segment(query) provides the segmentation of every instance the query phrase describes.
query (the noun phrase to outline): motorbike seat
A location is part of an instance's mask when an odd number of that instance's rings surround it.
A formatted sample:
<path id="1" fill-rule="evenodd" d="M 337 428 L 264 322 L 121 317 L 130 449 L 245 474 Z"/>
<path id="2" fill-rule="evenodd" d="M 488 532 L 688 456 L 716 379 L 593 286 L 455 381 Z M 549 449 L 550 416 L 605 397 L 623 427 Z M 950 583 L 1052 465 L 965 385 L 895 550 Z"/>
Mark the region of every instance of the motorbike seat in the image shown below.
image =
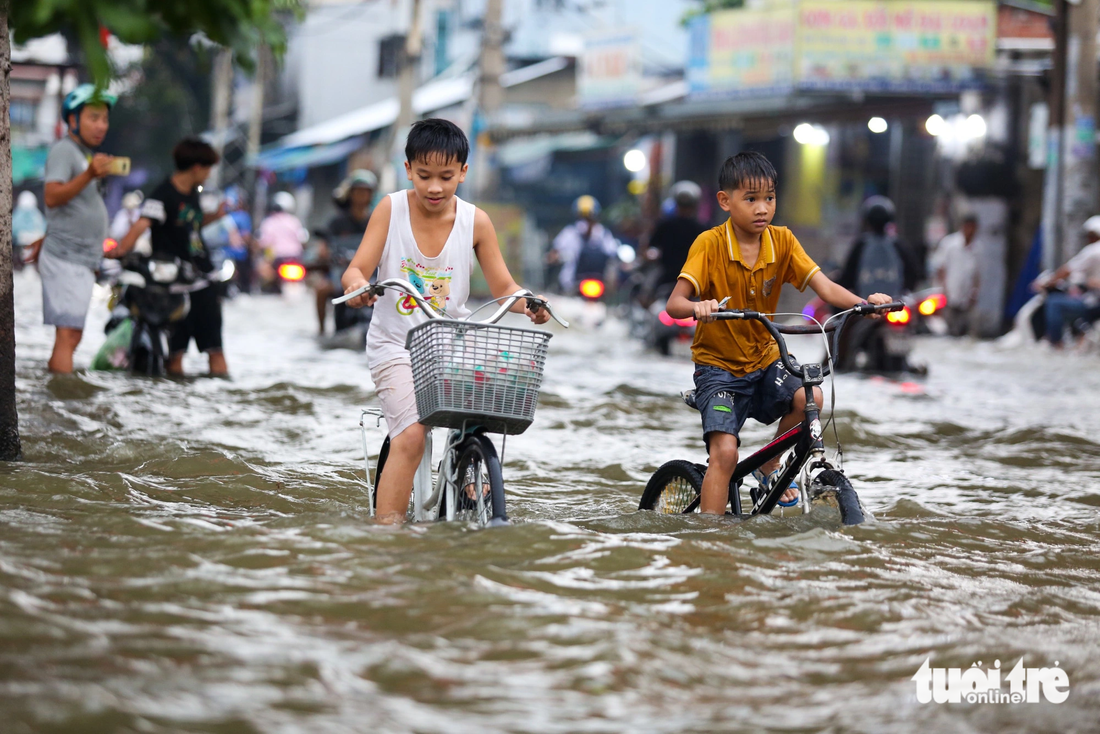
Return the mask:
<path id="1" fill-rule="evenodd" d="M 695 389 L 691 389 L 681 392 L 681 396 L 686 405 L 692 408 L 698 408 L 695 399 Z"/>

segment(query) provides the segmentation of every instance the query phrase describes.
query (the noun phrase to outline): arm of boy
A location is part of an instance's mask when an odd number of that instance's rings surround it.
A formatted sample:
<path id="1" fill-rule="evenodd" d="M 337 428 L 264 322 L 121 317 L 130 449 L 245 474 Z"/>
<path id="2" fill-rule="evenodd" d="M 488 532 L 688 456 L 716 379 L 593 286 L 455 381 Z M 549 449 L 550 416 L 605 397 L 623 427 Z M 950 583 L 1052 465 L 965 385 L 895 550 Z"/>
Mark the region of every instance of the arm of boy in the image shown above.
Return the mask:
<path id="1" fill-rule="evenodd" d="M 152 223 L 150 219 L 145 217 L 140 217 L 131 227 L 123 238 L 114 249 L 106 253 L 104 257 L 112 259 L 120 259 L 126 256 L 134 247 L 139 238 L 149 229 Z"/>
<path id="2" fill-rule="evenodd" d="M 358 248 L 341 279 L 345 294 L 350 293 L 368 284 L 370 274 L 374 273 L 380 263 L 388 233 L 392 207 L 390 197 L 384 197 L 372 213 L 366 230 Z M 360 308 L 373 305 L 377 300 L 377 295 L 362 295 L 346 302 L 352 308 Z"/>
<path id="3" fill-rule="evenodd" d="M 694 317 L 700 323 L 709 323 L 715 320 L 713 314 L 721 310 L 722 305 L 719 301 L 712 299 L 694 302 L 690 299 L 696 295 L 694 283 L 683 277 L 679 277 L 666 304 L 666 310 L 670 317 L 681 319 Z"/>
<path id="4" fill-rule="evenodd" d="M 819 270 L 810 279 L 809 286 L 824 302 L 841 309 L 849 309 L 864 302 L 864 300 L 836 283 Z M 879 305 L 890 303 L 893 299 L 887 294 L 877 293 L 868 297 L 867 302 L 872 304 Z M 873 314 L 872 318 L 877 318 L 879 314 Z"/>
<path id="5" fill-rule="evenodd" d="M 477 258 L 490 290 L 494 298 L 503 298 L 511 295 L 522 288 L 514 280 L 509 271 L 502 255 L 495 229 L 488 215 L 480 209 L 476 210 L 474 226 L 474 247 Z M 550 317 L 546 309 L 540 308 L 533 312 L 527 309 L 525 300 L 520 300 L 511 308 L 513 312 L 526 314 L 536 324 L 546 323 Z"/>

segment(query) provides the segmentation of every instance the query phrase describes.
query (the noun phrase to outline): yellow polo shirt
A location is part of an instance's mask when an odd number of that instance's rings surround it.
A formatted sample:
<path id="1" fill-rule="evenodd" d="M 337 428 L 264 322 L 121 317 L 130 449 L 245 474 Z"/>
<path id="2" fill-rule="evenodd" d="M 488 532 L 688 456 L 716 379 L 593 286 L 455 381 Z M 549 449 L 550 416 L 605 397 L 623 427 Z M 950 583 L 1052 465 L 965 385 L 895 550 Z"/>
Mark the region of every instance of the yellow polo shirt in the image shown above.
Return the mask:
<path id="1" fill-rule="evenodd" d="M 755 263 L 745 263 L 729 220 L 725 224 L 702 233 L 692 245 L 679 277 L 691 283 L 700 300 L 729 298 L 725 308 L 752 310 L 767 314 L 776 312 L 782 283 L 791 283 L 803 292 L 818 268 L 792 233 L 785 227 L 769 226 L 762 235 L 759 255 Z M 766 367 L 779 358 L 778 346 L 760 322 L 730 320 L 697 325 L 692 349 L 693 362 L 719 367 L 738 377 Z"/>

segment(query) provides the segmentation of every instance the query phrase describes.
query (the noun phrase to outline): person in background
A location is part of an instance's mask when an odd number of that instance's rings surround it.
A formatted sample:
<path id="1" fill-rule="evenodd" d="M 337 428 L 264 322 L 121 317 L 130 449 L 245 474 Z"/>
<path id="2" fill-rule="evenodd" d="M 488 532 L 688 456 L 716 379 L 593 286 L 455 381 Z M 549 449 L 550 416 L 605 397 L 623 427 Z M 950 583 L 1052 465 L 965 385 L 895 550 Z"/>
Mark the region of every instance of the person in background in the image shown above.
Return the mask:
<path id="1" fill-rule="evenodd" d="M 319 334 L 324 335 L 329 299 L 343 292 L 340 277 L 356 252 L 368 225 L 378 181 L 374 173 L 365 169 L 356 169 L 351 172 L 333 192 L 333 200 L 339 212 L 331 219 L 323 237 L 318 238 L 318 246 L 314 266 L 320 272 L 315 280 L 316 303 Z M 336 329 L 340 330 L 340 323 L 336 323 Z"/>
<path id="2" fill-rule="evenodd" d="M 964 336 L 971 331 L 973 309 L 977 301 L 980 278 L 975 240 L 979 227 L 979 220 L 975 214 L 967 214 L 962 217 L 959 231 L 948 234 L 940 242 L 932 256 L 930 262 L 935 284 L 943 288 L 947 303 L 945 314 L 951 336 Z"/>
<path id="3" fill-rule="evenodd" d="M 225 192 L 226 216 L 236 225 L 231 229 L 235 234 L 231 236 L 226 251 L 227 256 L 234 261 L 236 272 L 236 281 L 240 292 L 247 293 L 251 292 L 255 272 L 254 259 L 256 246 L 253 237 L 252 219 L 247 209 L 248 202 L 245 193 L 236 185 L 228 187 Z"/>
<path id="4" fill-rule="evenodd" d="M 112 239 L 121 240 L 140 217 L 140 211 L 144 196 L 140 190 L 134 190 L 126 193 L 122 198 L 121 207 L 110 224 L 109 235 Z"/>
<path id="5" fill-rule="evenodd" d="M 575 288 L 578 275 L 589 276 L 598 274 L 602 278 L 608 263 L 617 257 L 618 242 L 609 230 L 599 223 L 601 208 L 598 200 L 589 195 L 584 195 L 575 200 L 573 208 L 577 221 L 565 227 L 554 240 L 548 259 L 551 264 L 560 262 L 562 266 L 559 275 L 559 282 L 563 292 L 572 294 Z"/>
<path id="6" fill-rule="evenodd" d="M 842 271 L 836 281 L 838 285 L 865 298 L 874 293 L 890 293 L 899 294 L 913 289 L 921 278 L 920 268 L 911 252 L 897 237 L 891 225 L 894 221 L 896 212 L 893 202 L 885 196 L 871 196 L 861 206 L 863 224 L 861 233 L 852 246 Z"/>
<path id="7" fill-rule="evenodd" d="M 224 201 L 215 213 L 203 214 L 198 190 L 219 160 L 218 154 L 210 145 L 198 138 L 185 138 L 176 145 L 172 153 L 176 171 L 155 188 L 143 202 L 140 217 L 109 257 L 121 258 L 128 254 L 146 231 L 150 232 L 153 257 L 176 258 L 181 262 L 181 271 L 190 271 L 191 278 L 200 278 L 213 270 L 213 263 L 201 235 L 202 228 L 225 215 Z M 190 309 L 186 317 L 173 325 L 169 338 L 170 357 L 166 368 L 169 375 L 183 375 L 183 359 L 192 338 L 200 351 L 208 354 L 209 368 L 211 376 L 227 376 L 228 370 L 223 350 L 221 305 L 217 287 L 207 286 L 190 292 Z"/>
<path id="8" fill-rule="evenodd" d="M 1048 289 L 1044 304 L 1046 315 L 1046 338 L 1057 350 L 1063 347 L 1063 333 L 1066 325 L 1076 319 L 1083 317 L 1087 320 L 1094 315 L 1100 292 L 1100 214 L 1087 219 L 1081 229 L 1087 243 L 1085 247 L 1050 276 L 1037 280 L 1034 285 L 1038 289 Z M 1053 288 L 1063 282 L 1065 291 Z"/>
<path id="9" fill-rule="evenodd" d="M 73 372 L 73 355 L 81 340 L 95 280 L 95 273 L 103 256 L 103 246 L 108 230 L 108 214 L 99 183 L 109 172 L 113 156 L 93 152 L 102 144 L 108 130 L 110 110 L 117 100 L 116 96 L 96 89 L 94 85 L 84 83 L 68 94 L 63 101 L 61 115 L 68 127 L 68 133 L 51 147 L 45 167 L 46 232 L 42 240 L 28 248 L 23 262 L 37 262 L 42 283 L 44 324 L 56 326 L 55 344 L 47 368 L 53 373 Z"/>
<path id="10" fill-rule="evenodd" d="M 13 254 L 13 267 L 18 270 L 23 267 L 22 252 L 23 247 L 29 247 L 45 236 L 46 226 L 46 219 L 38 208 L 36 195 L 29 191 L 24 191 L 19 194 L 12 216 Z"/>
<path id="11" fill-rule="evenodd" d="M 675 284 L 691 246 L 697 238 L 706 228 L 698 219 L 699 204 L 702 196 L 701 188 L 692 181 L 680 181 L 672 186 L 669 193 L 675 207 L 673 214 L 659 222 L 652 233 L 649 244 L 658 250 L 661 270 L 658 285 Z"/>
<path id="12" fill-rule="evenodd" d="M 295 214 L 296 204 L 294 196 L 288 192 L 279 191 L 272 198 L 272 212 L 261 222 L 258 232 L 258 242 L 271 272 L 265 276 L 278 287 L 278 268 L 282 263 L 301 260 L 304 249 L 304 244 L 309 238 L 309 234 Z"/>

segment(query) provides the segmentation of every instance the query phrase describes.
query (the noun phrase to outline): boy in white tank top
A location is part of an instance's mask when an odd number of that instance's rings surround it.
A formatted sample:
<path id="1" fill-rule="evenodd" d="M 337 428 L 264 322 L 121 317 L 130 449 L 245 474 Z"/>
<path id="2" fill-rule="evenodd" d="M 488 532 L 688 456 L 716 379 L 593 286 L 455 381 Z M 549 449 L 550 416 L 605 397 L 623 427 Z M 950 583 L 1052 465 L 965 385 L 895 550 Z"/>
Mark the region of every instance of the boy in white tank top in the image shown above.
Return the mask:
<path id="1" fill-rule="evenodd" d="M 469 144 L 465 134 L 454 124 L 438 118 L 415 122 L 407 138 L 405 169 L 414 189 L 391 194 L 382 200 L 372 214 L 360 246 L 341 280 L 348 294 L 367 284 L 369 275 L 378 269 L 378 280 L 397 278 L 408 280 L 450 316 L 460 318 L 469 314 L 465 304 L 475 255 L 494 297 L 505 297 L 520 289 L 510 274 L 499 248 L 496 233 L 487 213 L 456 197 L 457 186 L 466 179 Z M 405 518 L 415 473 L 424 452 L 428 427 L 419 423 L 409 354 L 404 345 L 408 331 L 428 318 L 397 292 L 389 290 L 383 297 L 361 296 L 347 302 L 353 308 L 376 305 L 367 342 L 368 363 L 389 431 L 390 451 L 377 487 L 377 519 L 384 523 L 401 523 Z M 549 315 L 543 308 L 531 313 L 520 300 L 512 310 L 527 314 L 536 325 L 547 322 Z"/>

